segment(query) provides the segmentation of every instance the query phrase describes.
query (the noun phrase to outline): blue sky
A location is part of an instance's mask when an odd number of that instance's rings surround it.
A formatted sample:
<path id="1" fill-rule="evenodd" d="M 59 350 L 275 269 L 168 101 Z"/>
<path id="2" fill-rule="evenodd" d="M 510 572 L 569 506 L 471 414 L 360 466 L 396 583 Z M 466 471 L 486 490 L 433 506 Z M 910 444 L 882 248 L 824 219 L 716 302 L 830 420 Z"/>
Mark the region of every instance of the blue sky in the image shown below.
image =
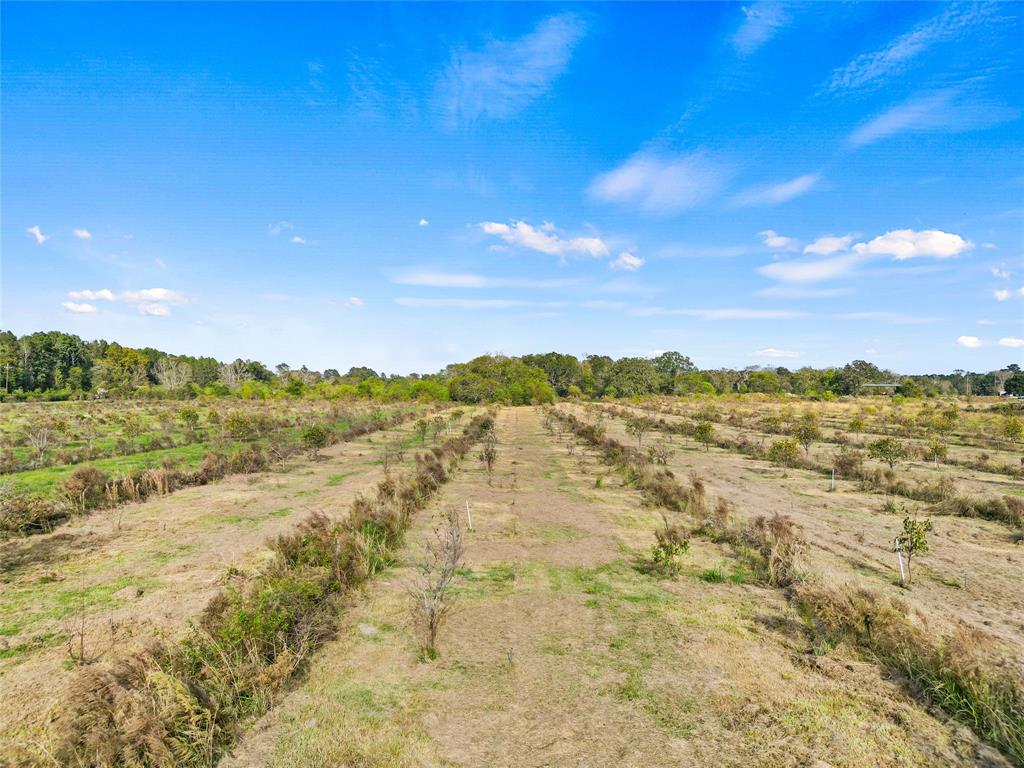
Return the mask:
<path id="1" fill-rule="evenodd" d="M 1024 115 L 1022 49 L 1024 7 L 1013 4 L 496 4 L 2 4 L 2 326 L 20 333 L 51 328 L 177 352 L 341 368 L 363 363 L 388 372 L 428 371 L 485 352 L 644 355 L 677 348 L 701 366 L 836 365 L 859 357 L 902 372 L 985 370 L 1024 358 Z"/>

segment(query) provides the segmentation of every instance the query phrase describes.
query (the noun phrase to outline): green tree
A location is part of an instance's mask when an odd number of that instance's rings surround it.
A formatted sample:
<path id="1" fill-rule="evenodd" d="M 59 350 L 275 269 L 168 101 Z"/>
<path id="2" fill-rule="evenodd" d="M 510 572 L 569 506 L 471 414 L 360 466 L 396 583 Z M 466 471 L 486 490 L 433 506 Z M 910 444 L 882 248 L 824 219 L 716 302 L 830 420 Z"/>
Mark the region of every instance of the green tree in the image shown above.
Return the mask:
<path id="1" fill-rule="evenodd" d="M 652 361 L 641 358 L 621 358 L 612 365 L 608 375 L 608 387 L 614 387 L 619 397 L 627 397 L 647 395 L 659 390 L 660 382 L 659 374 Z"/>
<path id="2" fill-rule="evenodd" d="M 642 448 L 642 437 L 655 426 L 655 422 L 647 416 L 634 416 L 626 419 L 625 426 L 627 434 L 637 438 L 638 444 L 638 449 Z"/>
<path id="3" fill-rule="evenodd" d="M 799 449 L 796 441 L 789 438 L 785 438 L 774 441 L 768 451 L 767 456 L 770 462 L 787 469 L 797 461 L 799 456 Z"/>
<path id="4" fill-rule="evenodd" d="M 816 441 L 821 439 L 821 433 L 817 417 L 811 413 L 806 413 L 801 417 L 794 430 L 793 435 L 799 444 L 803 447 L 805 454 L 809 456 L 809 451 L 812 444 Z"/>
<path id="5" fill-rule="evenodd" d="M 911 561 L 914 557 L 927 553 L 929 548 L 928 535 L 933 529 L 933 522 L 929 519 L 919 520 L 916 516 L 912 517 L 908 515 L 903 519 L 902 530 L 894 539 L 893 550 L 900 556 L 906 558 L 906 577 L 904 581 L 901 573 L 901 583 L 908 584 L 912 581 Z"/>
<path id="6" fill-rule="evenodd" d="M 710 444 L 714 441 L 715 434 L 713 425 L 707 421 L 700 421 L 694 426 L 693 435 L 696 440 L 705 446 L 706 453 L 710 451 Z"/>
<path id="7" fill-rule="evenodd" d="M 318 458 L 320 450 L 327 446 L 329 438 L 328 432 L 326 428 L 320 425 L 311 425 L 304 428 L 301 434 L 301 438 L 303 446 L 309 453 L 312 458 Z"/>
<path id="8" fill-rule="evenodd" d="M 906 457 L 907 453 L 905 445 L 900 441 L 895 438 L 887 437 L 875 441 L 867 445 L 867 450 L 870 457 L 887 463 L 891 470 L 902 459 Z"/>

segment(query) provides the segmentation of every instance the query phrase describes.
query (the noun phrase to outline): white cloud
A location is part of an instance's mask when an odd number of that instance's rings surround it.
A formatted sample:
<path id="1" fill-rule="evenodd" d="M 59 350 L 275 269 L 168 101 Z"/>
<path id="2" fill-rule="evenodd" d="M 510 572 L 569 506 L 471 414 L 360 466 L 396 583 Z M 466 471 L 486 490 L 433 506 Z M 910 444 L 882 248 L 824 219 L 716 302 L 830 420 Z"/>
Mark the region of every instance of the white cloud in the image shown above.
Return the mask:
<path id="1" fill-rule="evenodd" d="M 350 297 L 346 302 L 348 306 L 357 307 L 362 307 L 366 304 L 363 299 L 358 297 Z"/>
<path id="2" fill-rule="evenodd" d="M 825 256 L 842 251 L 848 250 L 854 239 L 854 234 L 848 234 L 840 237 L 836 236 L 826 236 L 820 237 L 808 245 L 804 247 L 803 252 L 807 254 L 812 254 Z"/>
<path id="3" fill-rule="evenodd" d="M 983 4 L 951 5 L 942 13 L 916 26 L 909 32 L 898 37 L 883 49 L 860 55 L 844 67 L 834 72 L 829 86 L 832 91 L 854 89 L 874 85 L 903 71 L 909 62 L 935 44 L 954 37 L 964 28 L 973 24 L 989 15 L 989 9 Z"/>
<path id="4" fill-rule="evenodd" d="M 850 136 L 848 141 L 855 146 L 864 146 L 900 133 L 915 132 L 962 132 L 984 128 L 1013 119 L 1018 115 L 1019 111 L 973 96 L 963 98 L 961 88 L 949 88 L 943 90 L 916 95 L 905 102 L 889 109 L 860 126 Z"/>
<path id="5" fill-rule="evenodd" d="M 511 41 L 494 40 L 479 51 L 455 50 L 436 87 L 437 103 L 447 122 L 452 127 L 468 125 L 482 118 L 501 120 L 511 118 L 547 92 L 567 67 L 573 50 L 585 32 L 583 22 L 571 12 L 546 18 L 531 33 Z"/>
<path id="6" fill-rule="evenodd" d="M 1019 348 L 1024 347 L 1024 339 L 1009 337 L 998 339 L 998 345 L 1011 348 Z"/>
<path id="7" fill-rule="evenodd" d="M 170 309 L 166 305 L 159 303 L 140 303 L 137 307 L 139 313 L 148 316 L 168 316 L 170 313 Z"/>
<path id="8" fill-rule="evenodd" d="M 790 351 L 778 349 L 771 347 L 769 347 L 764 349 L 758 350 L 754 353 L 757 356 L 773 358 L 794 358 L 799 357 L 799 353 L 795 351 Z"/>
<path id="9" fill-rule="evenodd" d="M 891 255 L 897 261 L 905 260 L 917 257 L 948 258 L 954 257 L 967 250 L 973 248 L 973 244 L 958 235 L 937 230 L 929 230 L 917 231 L 907 229 L 890 231 L 868 242 L 855 245 L 853 250 L 862 255 Z"/>
<path id="10" fill-rule="evenodd" d="M 651 213 L 666 214 L 678 212 L 691 208 L 718 193 L 732 172 L 721 163 L 711 159 L 702 151 L 685 154 L 664 154 L 644 150 L 634 154 L 618 167 L 595 178 L 589 186 L 589 195 L 602 201 L 629 204 Z"/>
<path id="11" fill-rule="evenodd" d="M 1008 279 L 1012 276 L 1010 272 L 1004 268 L 999 268 L 993 267 L 990 271 L 993 276 L 1000 279 Z"/>
<path id="12" fill-rule="evenodd" d="M 66 311 L 77 314 L 81 314 L 96 313 L 96 307 L 86 303 L 77 303 L 70 301 L 68 301 L 61 304 Z"/>
<path id="13" fill-rule="evenodd" d="M 814 282 L 837 278 L 853 272 L 857 267 L 874 259 L 890 255 L 896 262 L 921 257 L 941 259 L 954 257 L 972 248 L 973 244 L 958 235 L 937 230 L 916 231 L 907 229 L 890 231 L 865 243 L 857 243 L 848 251 L 854 235 L 821 237 L 805 247 L 804 253 L 829 257 L 820 259 L 799 259 L 773 263 L 757 268 L 760 274 L 784 282 Z M 796 241 L 790 238 L 783 238 L 770 229 L 760 233 L 769 247 L 795 249 Z"/>
<path id="14" fill-rule="evenodd" d="M 957 344 L 963 347 L 971 349 L 980 348 L 984 344 L 977 336 L 962 335 L 955 340 Z"/>
<path id="15" fill-rule="evenodd" d="M 307 241 L 301 237 L 296 235 L 291 238 L 290 242 L 294 244 L 307 244 Z"/>
<path id="16" fill-rule="evenodd" d="M 100 300 L 114 302 L 115 298 L 114 294 L 108 289 L 102 289 L 98 291 L 87 290 L 79 291 L 71 291 L 67 294 L 69 298 L 78 300 L 95 301 Z"/>
<path id="17" fill-rule="evenodd" d="M 783 236 L 772 230 L 763 230 L 757 234 L 763 241 L 765 245 L 771 248 L 781 250 L 796 250 L 798 246 L 797 241 L 792 238 Z"/>
<path id="18" fill-rule="evenodd" d="M 1005 288 L 1001 290 L 996 290 L 993 294 L 995 299 L 1000 302 L 1008 300 L 1010 298 L 1011 292 Z"/>
<path id="19" fill-rule="evenodd" d="M 294 229 L 293 225 L 287 221 L 279 221 L 279 222 L 272 224 L 268 227 L 268 234 L 271 236 L 276 236 L 287 230 Z"/>
<path id="20" fill-rule="evenodd" d="M 417 224 L 421 227 L 425 227 L 429 226 L 429 221 L 425 218 L 421 218 Z"/>
<path id="21" fill-rule="evenodd" d="M 89 230 L 82 228 L 77 228 L 73 230 L 73 234 L 76 238 L 84 240 L 88 240 L 92 238 L 92 234 Z"/>
<path id="22" fill-rule="evenodd" d="M 776 205 L 784 203 L 801 196 L 815 187 L 821 179 L 820 175 L 814 174 L 806 174 L 787 181 L 771 185 L 751 187 L 741 193 L 734 198 L 733 203 L 739 206 L 755 206 Z"/>
<path id="23" fill-rule="evenodd" d="M 695 317 L 706 320 L 723 320 L 788 319 L 803 316 L 804 313 L 791 310 L 767 310 L 743 308 L 703 309 L 675 309 L 656 307 L 636 307 L 629 313 L 638 316 L 684 316 Z"/>
<path id="24" fill-rule="evenodd" d="M 116 299 L 130 303 L 151 302 L 162 302 L 178 304 L 185 303 L 188 299 L 183 293 L 164 288 L 149 288 L 136 291 L 126 291 L 117 295 Z"/>
<path id="25" fill-rule="evenodd" d="M 35 225 L 27 229 L 27 233 L 33 236 L 37 244 L 41 245 L 51 237 L 43 234 L 39 226 Z"/>
<path id="26" fill-rule="evenodd" d="M 744 21 L 733 37 L 733 46 L 740 55 L 749 55 L 755 52 L 772 38 L 789 20 L 785 5 L 780 2 L 757 2 L 749 6 L 743 6 Z"/>
<path id="27" fill-rule="evenodd" d="M 159 257 L 154 257 L 154 263 L 161 269 L 166 269 L 167 267 L 166 263 Z"/>
<path id="28" fill-rule="evenodd" d="M 615 260 L 609 263 L 609 267 L 616 270 L 637 271 L 645 264 L 645 259 L 636 256 L 628 252 L 622 252 Z"/>
<path id="29" fill-rule="evenodd" d="M 553 226 L 544 226 L 538 229 L 523 221 L 513 221 L 511 225 L 497 222 L 484 222 L 479 225 L 482 231 L 486 234 L 499 237 L 510 245 L 558 256 L 562 259 L 571 254 L 582 254 L 594 257 L 607 256 L 609 251 L 608 247 L 600 237 L 591 237 L 562 238 L 554 230 Z"/>
<path id="30" fill-rule="evenodd" d="M 840 256 L 817 260 L 791 260 L 773 263 L 759 267 L 757 271 L 763 275 L 784 282 L 816 282 L 840 277 L 852 271 L 863 259 L 855 254 L 845 254 Z"/>

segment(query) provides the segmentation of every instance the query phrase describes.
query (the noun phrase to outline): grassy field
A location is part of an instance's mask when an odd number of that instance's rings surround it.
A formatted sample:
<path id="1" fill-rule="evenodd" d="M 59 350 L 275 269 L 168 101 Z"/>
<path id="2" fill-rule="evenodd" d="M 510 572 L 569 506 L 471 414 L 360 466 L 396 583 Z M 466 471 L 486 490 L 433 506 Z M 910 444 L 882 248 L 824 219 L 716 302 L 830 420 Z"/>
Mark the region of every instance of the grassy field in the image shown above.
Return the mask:
<path id="1" fill-rule="evenodd" d="M 981 661 L 1024 680 L 1024 554 L 1013 529 L 997 521 L 934 514 L 929 550 L 915 559 L 913 585 L 901 587 L 891 544 L 904 514 L 885 507 L 885 497 L 843 478 L 832 491 L 829 479 L 813 469 L 788 468 L 656 429 L 643 435 L 643 448 L 658 446 L 663 468 L 688 487 L 698 478 L 711 507 L 727 500 L 734 530 L 748 530 L 758 516 L 784 513 L 799 530 L 798 582 L 785 589 L 768 582 L 744 540 L 701 535 L 701 521 L 661 506 L 628 475 L 537 407 L 501 408 L 496 417 L 494 469 L 486 471 L 483 444 L 464 459 L 426 509 L 416 515 L 391 564 L 333 608 L 335 630 L 257 720 L 246 720 L 221 766 L 523 766 L 536 765 L 881 766 L 1014 765 L 1022 758 L 972 730 L 879 656 L 851 642 L 826 642 L 794 597 L 802 589 L 865 590 L 907 605 L 909 619 L 938 638 L 971 628 Z M 413 454 L 445 437 L 418 434 L 412 421 L 326 449 L 320 461 L 297 455 L 272 471 L 241 476 L 77 518 L 52 532 L 0 544 L 3 598 L 0 616 L 0 742 L 17 746 L 1 758 L 45 765 L 52 723 L 79 677 L 145 646 L 151 638 L 179 638 L 221 591 L 273 566 L 267 543 L 317 513 L 343 517 L 354 498 L 420 466 Z M 464 525 L 464 556 L 451 588 L 451 608 L 438 636 L 436 659 L 424 655 L 419 627 L 411 618 L 410 587 L 422 563 L 423 549 L 452 509 Z M 614 412 L 591 404 L 561 403 L 558 412 L 601 427 L 606 438 L 636 446 L 627 415 L 658 412 L 689 422 L 705 404 L 674 398 Z M 966 493 L 1020 493 L 1020 478 L 954 463 L 908 460 L 901 473 L 948 473 Z M 961 420 L 952 436 L 963 455 L 982 450 L 1008 464 L 1019 455 L 996 434 L 1000 415 Z M 721 433 L 779 438 L 753 426 L 781 404 L 721 400 L 713 424 Z M 686 527 L 688 545 L 669 570 L 654 566 L 655 533 L 669 520 Z M 823 433 L 809 453 L 824 460 L 854 404 L 816 402 Z M 927 505 L 909 500 L 909 514 L 929 515 Z M 864 431 L 892 423 L 884 413 Z M 76 642 L 84 645 L 88 663 L 76 657 Z"/>

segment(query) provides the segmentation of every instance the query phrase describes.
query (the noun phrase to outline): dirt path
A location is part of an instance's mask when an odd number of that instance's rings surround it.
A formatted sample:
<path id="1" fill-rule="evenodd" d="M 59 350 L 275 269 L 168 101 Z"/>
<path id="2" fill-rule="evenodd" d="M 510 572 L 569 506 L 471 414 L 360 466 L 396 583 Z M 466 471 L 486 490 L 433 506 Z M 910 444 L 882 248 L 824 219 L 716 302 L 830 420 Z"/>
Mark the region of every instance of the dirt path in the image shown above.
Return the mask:
<path id="1" fill-rule="evenodd" d="M 254 569 L 268 553 L 263 542 L 292 527 L 311 511 L 342 512 L 357 493 L 370 488 L 383 477 L 378 447 L 384 440 L 410 439 L 412 427 L 406 425 L 328 448 L 316 462 L 301 457 L 272 472 L 231 477 L 210 485 L 183 489 L 170 495 L 73 520 L 53 533 L 5 543 L 4 570 L 0 593 L 0 743 L 35 738 L 45 714 L 56 703 L 73 673 L 66 648 L 66 636 L 82 634 L 88 657 L 100 657 L 114 649 L 122 653 L 156 635 L 176 636 L 226 582 L 229 569 Z"/>
<path id="2" fill-rule="evenodd" d="M 442 632 L 438 661 L 420 662 L 408 612 L 409 566 L 431 529 L 431 515 L 421 515 L 409 542 L 406 561 L 374 581 L 346 612 L 339 637 L 319 652 L 307 677 L 252 729 L 222 766 L 233 768 L 264 766 L 797 766 L 974 765 L 973 737 L 934 719 L 870 665 L 848 660 L 808 656 L 803 631 L 778 591 L 752 586 L 718 546 L 695 541 L 680 577 L 660 579 L 645 567 L 658 514 L 641 506 L 639 495 L 577 448 L 557 444 L 543 429 L 541 416 L 531 408 L 504 409 L 498 417 L 499 459 L 492 483 L 472 458 L 448 486 L 433 511 L 470 502 L 475 530 L 467 533 L 466 568 L 459 587 L 456 608 Z M 723 583 L 707 583 L 708 570 L 725 574 Z"/>

